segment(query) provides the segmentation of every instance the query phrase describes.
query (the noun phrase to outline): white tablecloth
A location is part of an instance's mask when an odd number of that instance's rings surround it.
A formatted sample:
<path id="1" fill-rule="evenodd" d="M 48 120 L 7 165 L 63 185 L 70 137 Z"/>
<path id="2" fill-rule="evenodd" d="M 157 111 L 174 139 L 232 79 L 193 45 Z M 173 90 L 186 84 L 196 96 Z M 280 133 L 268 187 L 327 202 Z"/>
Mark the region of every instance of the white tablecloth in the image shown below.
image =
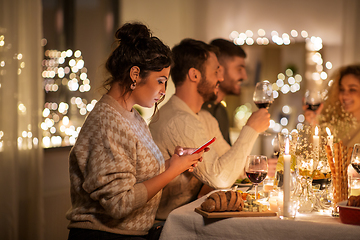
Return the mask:
<path id="1" fill-rule="evenodd" d="M 335 218 L 328 215 L 318 213 L 302 214 L 298 214 L 294 220 L 282 220 L 277 217 L 256 217 L 217 219 L 208 219 L 193 211 L 197 207 L 199 207 L 206 197 L 205 196 L 197 200 L 171 212 L 166 221 L 161 235 L 160 240 L 176 240 L 185 239 L 183 240 L 200 239 L 208 240 L 217 239 L 221 240 L 228 239 L 244 239 L 249 240 L 280 239 L 329 240 L 333 240 L 342 239 L 340 240 L 360 239 L 360 226 L 350 225 L 341 223 L 339 218 Z"/>

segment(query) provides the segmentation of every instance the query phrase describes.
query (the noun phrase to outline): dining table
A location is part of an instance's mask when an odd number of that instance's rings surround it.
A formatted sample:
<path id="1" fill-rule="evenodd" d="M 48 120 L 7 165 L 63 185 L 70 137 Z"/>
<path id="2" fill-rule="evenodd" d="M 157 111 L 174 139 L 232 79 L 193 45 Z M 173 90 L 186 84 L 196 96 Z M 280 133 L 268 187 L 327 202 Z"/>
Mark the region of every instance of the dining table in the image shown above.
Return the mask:
<path id="1" fill-rule="evenodd" d="M 316 240 L 328 239 L 337 240 L 347 240 L 360 239 L 360 226 L 356 225 L 345 224 L 340 221 L 339 217 L 331 217 L 331 211 L 321 211 L 306 213 L 297 213 L 294 219 L 282 219 L 277 216 L 255 217 L 239 217 L 217 218 L 208 218 L 195 211 L 205 200 L 212 192 L 194 201 L 172 211 L 165 222 L 160 238 L 160 240 L 182 240 L 203 239 L 205 240 L 222 239 L 271 240 L 287 239 Z"/>

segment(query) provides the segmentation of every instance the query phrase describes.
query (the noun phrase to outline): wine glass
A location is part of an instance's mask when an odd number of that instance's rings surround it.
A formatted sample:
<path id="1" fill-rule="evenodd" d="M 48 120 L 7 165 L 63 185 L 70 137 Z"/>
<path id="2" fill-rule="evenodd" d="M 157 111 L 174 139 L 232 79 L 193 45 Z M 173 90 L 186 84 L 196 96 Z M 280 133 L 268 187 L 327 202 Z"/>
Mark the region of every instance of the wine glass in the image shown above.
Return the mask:
<path id="1" fill-rule="evenodd" d="M 246 161 L 245 170 L 246 174 L 249 179 L 253 184 L 255 188 L 255 199 L 258 199 L 258 184 L 260 183 L 266 178 L 268 170 L 268 165 L 267 158 L 266 156 L 258 155 L 248 155 Z"/>
<path id="2" fill-rule="evenodd" d="M 256 84 L 255 89 L 253 95 L 253 100 L 255 104 L 258 108 L 264 108 L 268 109 L 274 101 L 272 87 L 271 83 L 266 81 L 262 81 L 264 82 L 259 82 Z M 260 134 L 267 136 L 270 135 L 269 133 L 264 132 Z"/>
<path id="3" fill-rule="evenodd" d="M 356 143 L 358 144 L 355 144 L 352 152 L 351 159 L 351 164 L 354 169 L 360 174 L 360 143 Z"/>
<path id="4" fill-rule="evenodd" d="M 306 90 L 305 95 L 305 104 L 309 106 L 308 107 L 307 109 L 314 111 L 315 111 L 319 108 L 321 103 L 322 103 L 323 99 L 320 91 L 316 90 Z"/>

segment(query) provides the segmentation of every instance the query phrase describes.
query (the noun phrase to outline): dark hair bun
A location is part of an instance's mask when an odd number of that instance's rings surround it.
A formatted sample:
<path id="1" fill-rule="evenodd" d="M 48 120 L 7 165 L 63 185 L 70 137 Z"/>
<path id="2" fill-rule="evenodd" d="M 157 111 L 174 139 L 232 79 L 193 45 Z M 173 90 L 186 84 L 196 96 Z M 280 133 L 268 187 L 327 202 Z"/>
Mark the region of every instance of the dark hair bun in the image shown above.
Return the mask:
<path id="1" fill-rule="evenodd" d="M 139 39 L 150 38 L 152 34 L 151 33 L 150 29 L 148 29 L 145 25 L 138 23 L 126 23 L 119 29 L 117 31 L 115 35 L 116 39 L 123 43 L 128 44 L 133 44 L 139 40 Z"/>

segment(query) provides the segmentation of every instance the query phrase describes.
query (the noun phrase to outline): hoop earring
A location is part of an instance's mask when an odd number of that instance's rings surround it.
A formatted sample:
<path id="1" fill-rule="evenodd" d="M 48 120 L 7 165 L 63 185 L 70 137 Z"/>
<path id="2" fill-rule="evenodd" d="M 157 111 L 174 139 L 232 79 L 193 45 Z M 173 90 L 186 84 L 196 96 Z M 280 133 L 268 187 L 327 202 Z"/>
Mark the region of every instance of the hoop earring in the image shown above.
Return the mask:
<path id="1" fill-rule="evenodd" d="M 131 90 L 134 90 L 136 87 L 136 80 L 134 80 L 132 84 L 130 86 Z"/>

